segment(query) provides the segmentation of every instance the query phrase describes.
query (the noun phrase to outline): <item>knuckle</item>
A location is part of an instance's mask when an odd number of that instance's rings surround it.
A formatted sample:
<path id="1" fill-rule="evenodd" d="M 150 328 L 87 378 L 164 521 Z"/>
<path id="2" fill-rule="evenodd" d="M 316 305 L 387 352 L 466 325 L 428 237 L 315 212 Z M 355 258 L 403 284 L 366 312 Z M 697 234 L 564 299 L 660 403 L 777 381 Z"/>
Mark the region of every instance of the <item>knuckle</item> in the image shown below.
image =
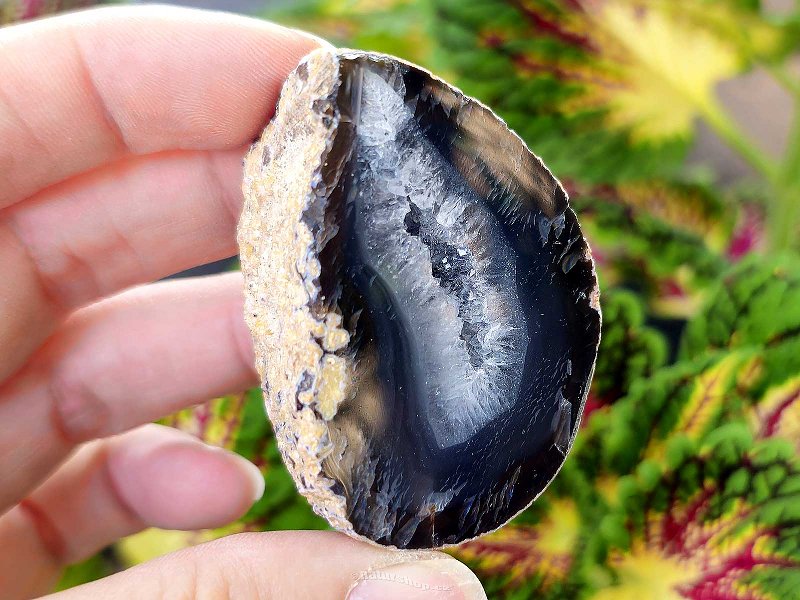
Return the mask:
<path id="1" fill-rule="evenodd" d="M 77 444 L 103 436 L 107 431 L 110 418 L 110 412 L 108 406 L 90 384 L 91 379 L 80 369 L 68 363 L 55 366 L 48 383 L 48 389 L 52 402 L 52 411 L 54 426 L 68 443 Z"/>

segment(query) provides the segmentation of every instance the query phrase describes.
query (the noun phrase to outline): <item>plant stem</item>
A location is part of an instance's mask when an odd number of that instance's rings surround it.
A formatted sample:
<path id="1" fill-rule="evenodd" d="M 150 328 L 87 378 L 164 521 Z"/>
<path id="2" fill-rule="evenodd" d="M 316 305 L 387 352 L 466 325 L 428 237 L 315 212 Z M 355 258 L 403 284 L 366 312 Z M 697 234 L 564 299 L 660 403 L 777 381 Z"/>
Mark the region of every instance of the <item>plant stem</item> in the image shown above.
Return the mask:
<path id="1" fill-rule="evenodd" d="M 701 114 L 714 132 L 735 151 L 752 167 L 761 175 L 771 183 L 775 182 L 778 172 L 775 163 L 758 149 L 742 132 L 730 116 L 716 100 L 710 100 L 701 109 Z"/>
<path id="2" fill-rule="evenodd" d="M 773 251 L 781 251 L 788 250 L 796 246 L 798 225 L 798 199 L 800 199 L 800 185 L 795 184 L 793 186 L 777 190 L 773 202 L 768 208 L 767 228 L 769 249 Z"/>
<path id="3" fill-rule="evenodd" d="M 770 249 L 779 251 L 789 249 L 795 244 L 800 216 L 800 157 L 800 99 L 796 99 L 794 119 L 787 143 L 787 147 L 774 186 L 774 202 L 770 207 L 767 221 Z"/>
<path id="4" fill-rule="evenodd" d="M 765 68 L 770 74 L 787 92 L 793 96 L 795 100 L 800 99 L 800 83 L 786 68 L 784 64 L 774 65 L 766 64 Z"/>
<path id="5" fill-rule="evenodd" d="M 767 156 L 748 139 L 721 105 L 714 99 L 701 108 L 701 114 L 714 132 L 764 178 L 768 188 L 766 196 L 770 201 L 767 205 L 767 241 L 769 249 L 773 251 L 782 251 L 790 249 L 796 245 L 798 228 L 800 228 L 800 88 L 788 75 L 780 80 L 794 94 L 795 104 L 795 116 L 783 160 L 777 163 Z"/>

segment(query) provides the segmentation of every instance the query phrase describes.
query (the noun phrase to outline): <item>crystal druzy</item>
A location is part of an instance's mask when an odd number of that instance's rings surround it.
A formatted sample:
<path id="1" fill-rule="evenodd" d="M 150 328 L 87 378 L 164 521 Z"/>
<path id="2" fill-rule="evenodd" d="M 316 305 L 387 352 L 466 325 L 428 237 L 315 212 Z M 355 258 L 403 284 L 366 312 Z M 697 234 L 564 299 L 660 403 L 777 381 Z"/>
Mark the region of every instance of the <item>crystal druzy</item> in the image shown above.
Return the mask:
<path id="1" fill-rule="evenodd" d="M 334 527 L 385 545 L 418 549 L 454 544 L 496 529 L 535 500 L 560 469 L 575 437 L 595 361 L 600 327 L 597 285 L 591 255 L 561 185 L 513 132 L 486 107 L 416 66 L 385 55 L 322 48 L 307 56 L 286 81 L 274 118 L 246 158 L 244 190 L 246 198 L 239 234 L 246 289 L 246 318 L 253 335 L 268 413 L 283 457 L 300 490 Z"/>

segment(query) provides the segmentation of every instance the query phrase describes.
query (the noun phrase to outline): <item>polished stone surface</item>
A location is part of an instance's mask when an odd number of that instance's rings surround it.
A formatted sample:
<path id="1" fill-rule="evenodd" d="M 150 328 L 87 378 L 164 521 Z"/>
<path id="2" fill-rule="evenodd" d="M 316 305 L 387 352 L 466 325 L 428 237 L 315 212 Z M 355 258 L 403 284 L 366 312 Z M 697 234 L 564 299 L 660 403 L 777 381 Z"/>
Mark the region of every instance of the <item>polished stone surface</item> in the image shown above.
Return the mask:
<path id="1" fill-rule="evenodd" d="M 322 50 L 300 66 L 287 83 L 276 120 L 252 152 L 244 187 L 249 196 L 240 232 L 251 328 L 265 355 L 259 358 L 268 404 L 288 464 L 300 488 L 334 525 L 379 543 L 404 548 L 437 547 L 469 539 L 499 527 L 539 495 L 562 465 L 576 432 L 594 364 L 600 327 L 596 280 L 589 250 L 562 188 L 545 167 L 488 109 L 422 70 L 384 55 Z M 297 152 L 300 143 L 310 176 L 306 187 L 287 194 L 306 194 L 292 214 L 269 214 L 270 186 L 302 163 L 281 153 Z M 297 219 L 301 228 L 295 249 L 264 246 L 264 237 L 274 235 L 263 219 Z M 316 462 L 285 447 L 303 439 L 309 419 L 320 425 Z M 304 320 L 259 327 L 258 310 L 296 311 Z M 306 296 L 279 309 L 273 294 L 291 294 L 282 277 L 301 280 Z M 297 339 L 314 338 L 320 352 L 282 354 L 280 347 Z M 265 257 L 271 252 L 291 254 L 298 272 L 289 274 Z M 305 111 L 309 125 L 301 131 L 296 115 Z"/>

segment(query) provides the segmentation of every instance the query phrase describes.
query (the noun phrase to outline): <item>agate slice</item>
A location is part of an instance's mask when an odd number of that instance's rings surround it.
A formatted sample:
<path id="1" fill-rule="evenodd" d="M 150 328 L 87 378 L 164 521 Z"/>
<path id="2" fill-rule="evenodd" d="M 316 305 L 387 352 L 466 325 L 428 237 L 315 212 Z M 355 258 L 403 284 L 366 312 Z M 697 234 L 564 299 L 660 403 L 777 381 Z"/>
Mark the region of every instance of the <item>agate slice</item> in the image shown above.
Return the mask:
<path id="1" fill-rule="evenodd" d="M 285 464 L 314 509 L 336 528 L 380 544 L 402 548 L 427 548 L 455 544 L 498 528 L 536 499 L 560 469 L 575 437 L 594 366 L 600 330 L 597 284 L 590 252 L 562 186 L 511 130 L 486 107 L 420 68 L 389 56 L 346 50 L 320 49 L 307 56 L 287 80 L 274 118 L 246 158 L 244 188 L 246 199 L 238 233 L 246 291 L 246 318 L 252 333 L 268 411 Z"/>

